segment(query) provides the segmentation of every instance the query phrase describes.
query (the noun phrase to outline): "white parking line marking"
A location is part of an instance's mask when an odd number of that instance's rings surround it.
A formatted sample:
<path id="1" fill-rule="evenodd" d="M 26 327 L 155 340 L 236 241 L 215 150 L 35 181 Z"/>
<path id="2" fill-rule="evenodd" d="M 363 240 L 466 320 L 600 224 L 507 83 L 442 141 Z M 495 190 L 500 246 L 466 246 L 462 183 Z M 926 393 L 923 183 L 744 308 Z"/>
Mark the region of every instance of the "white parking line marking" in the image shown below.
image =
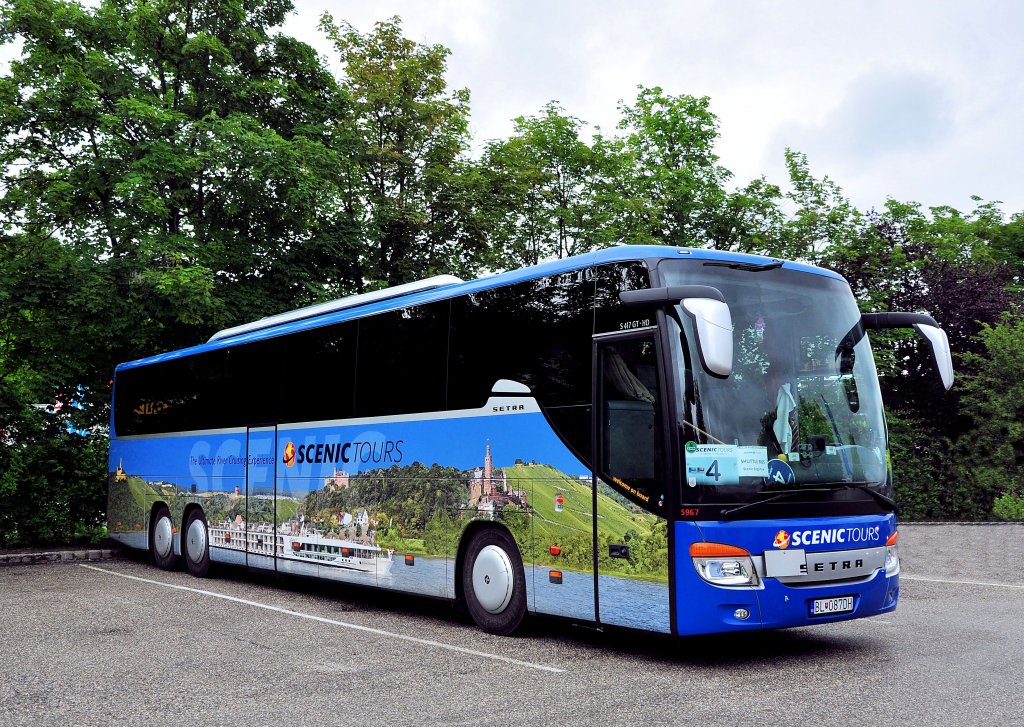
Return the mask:
<path id="1" fill-rule="evenodd" d="M 527 668 L 554 673 L 564 673 L 563 669 L 519 660 L 507 657 L 402 634 L 316 616 L 206 590 L 177 585 L 131 575 L 89 565 L 79 564 L 83 568 L 127 579 L 155 585 L 214 597 L 296 617 L 411 642 L 421 645 L 493 660 Z"/>
<path id="2" fill-rule="evenodd" d="M 899 579 L 904 580 L 918 581 L 936 583 L 962 585 L 971 585 L 1018 589 L 1024 589 L 1024 584 L 1009 584 L 984 582 L 936 579 L 924 577 L 910 576 L 901 574 Z"/>

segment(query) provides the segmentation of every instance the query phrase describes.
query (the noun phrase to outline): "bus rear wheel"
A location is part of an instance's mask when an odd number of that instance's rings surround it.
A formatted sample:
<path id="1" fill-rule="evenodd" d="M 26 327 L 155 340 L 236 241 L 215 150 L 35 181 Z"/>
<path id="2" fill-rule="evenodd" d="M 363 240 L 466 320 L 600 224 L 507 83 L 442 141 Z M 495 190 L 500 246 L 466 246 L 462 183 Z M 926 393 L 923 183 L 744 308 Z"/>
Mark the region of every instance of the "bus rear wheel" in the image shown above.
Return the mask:
<path id="1" fill-rule="evenodd" d="M 151 521 L 150 534 L 150 552 L 154 564 L 162 570 L 170 570 L 174 567 L 175 558 L 173 542 L 174 531 L 169 509 L 162 504 L 154 513 Z"/>
<path id="2" fill-rule="evenodd" d="M 190 511 L 183 526 L 183 542 L 184 559 L 189 572 L 194 576 L 201 578 L 206 576 L 210 570 L 209 537 L 207 523 L 202 509 L 197 508 Z"/>
<path id="3" fill-rule="evenodd" d="M 488 528 L 473 535 L 465 553 L 462 571 L 462 587 L 466 607 L 474 621 L 483 631 L 498 635 L 510 635 L 520 627 L 526 612 L 526 592 L 525 575 L 521 556 L 514 540 L 504 529 Z"/>

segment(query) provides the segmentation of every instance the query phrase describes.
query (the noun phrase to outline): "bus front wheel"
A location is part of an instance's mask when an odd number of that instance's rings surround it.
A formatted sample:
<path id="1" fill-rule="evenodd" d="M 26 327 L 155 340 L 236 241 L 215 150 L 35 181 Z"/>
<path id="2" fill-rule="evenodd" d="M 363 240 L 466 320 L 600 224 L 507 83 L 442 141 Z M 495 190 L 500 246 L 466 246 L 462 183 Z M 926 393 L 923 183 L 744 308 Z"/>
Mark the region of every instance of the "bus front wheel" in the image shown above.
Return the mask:
<path id="1" fill-rule="evenodd" d="M 185 521 L 183 529 L 184 544 L 183 549 L 188 570 L 193 576 L 202 578 L 208 574 L 210 567 L 209 542 L 209 534 L 204 512 L 197 508 L 190 511 Z"/>
<path id="2" fill-rule="evenodd" d="M 173 540 L 174 531 L 169 509 L 165 505 L 161 505 L 154 513 L 151 521 L 150 536 L 150 552 L 154 564 L 162 570 L 169 570 L 173 568 L 175 559 Z"/>
<path id="3" fill-rule="evenodd" d="M 475 623 L 484 631 L 498 635 L 510 635 L 520 627 L 526 612 L 526 598 L 525 577 L 522 559 L 515 541 L 504 529 L 488 528 L 473 535 L 465 553 L 462 574 L 462 588 L 466 606 Z"/>

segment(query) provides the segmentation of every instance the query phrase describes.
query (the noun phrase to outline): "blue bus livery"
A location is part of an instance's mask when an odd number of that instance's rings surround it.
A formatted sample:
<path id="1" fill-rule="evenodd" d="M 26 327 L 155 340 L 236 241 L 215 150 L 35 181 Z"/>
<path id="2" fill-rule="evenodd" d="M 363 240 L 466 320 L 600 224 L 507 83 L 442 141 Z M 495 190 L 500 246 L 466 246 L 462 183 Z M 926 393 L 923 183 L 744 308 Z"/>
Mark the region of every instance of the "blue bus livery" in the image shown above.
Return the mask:
<path id="1" fill-rule="evenodd" d="M 120 365 L 115 374 L 111 427 L 108 527 L 114 540 L 148 551 L 158 567 L 172 568 L 180 557 L 196 577 L 218 562 L 462 601 L 481 629 L 511 634 L 529 611 L 588 623 L 685 635 L 801 625 L 876 615 L 896 608 L 899 590 L 896 519 L 885 424 L 867 330 L 912 326 L 928 339 L 947 389 L 953 379 L 946 336 L 929 316 L 914 313 L 860 314 L 846 281 L 829 271 L 791 262 L 706 250 L 625 246 L 468 282 L 446 277 L 335 301 L 222 331 L 205 344 Z"/>

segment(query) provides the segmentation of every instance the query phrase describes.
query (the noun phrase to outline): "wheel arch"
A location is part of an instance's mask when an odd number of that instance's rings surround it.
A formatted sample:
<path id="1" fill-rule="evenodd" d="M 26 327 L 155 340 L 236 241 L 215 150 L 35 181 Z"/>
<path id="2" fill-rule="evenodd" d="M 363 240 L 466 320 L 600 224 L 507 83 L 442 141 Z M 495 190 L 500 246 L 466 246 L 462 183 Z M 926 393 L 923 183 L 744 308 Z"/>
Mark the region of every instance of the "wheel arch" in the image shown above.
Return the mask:
<path id="1" fill-rule="evenodd" d="M 205 518 L 205 512 L 201 504 L 195 502 L 191 502 L 186 505 L 182 513 L 181 522 L 179 530 L 184 533 L 184 528 L 189 516 L 193 511 L 198 510 L 202 512 Z"/>
<path id="2" fill-rule="evenodd" d="M 160 499 L 153 502 L 147 513 L 147 518 L 146 525 L 147 531 L 151 529 L 153 524 L 154 519 L 157 512 L 161 507 L 166 507 L 170 513 L 172 511 L 170 505 L 166 500 Z"/>
<path id="3" fill-rule="evenodd" d="M 160 499 L 153 502 L 148 510 L 145 514 L 145 533 L 147 534 L 146 549 L 151 551 L 152 545 L 152 536 L 157 512 L 162 508 L 167 508 L 168 512 L 171 516 L 172 529 L 174 528 L 173 513 L 169 503 L 165 499 Z M 176 533 L 178 530 L 171 530 Z"/>
<path id="4" fill-rule="evenodd" d="M 180 554 L 179 529 L 175 526 L 173 518 L 173 511 L 170 505 L 166 500 L 161 499 L 152 503 L 147 515 L 147 540 L 146 549 L 152 562 L 164 571 L 173 569 L 175 560 Z M 157 520 L 157 514 L 166 509 L 167 520 L 170 527 L 170 546 L 167 556 L 161 555 L 157 550 L 155 544 Z"/>

